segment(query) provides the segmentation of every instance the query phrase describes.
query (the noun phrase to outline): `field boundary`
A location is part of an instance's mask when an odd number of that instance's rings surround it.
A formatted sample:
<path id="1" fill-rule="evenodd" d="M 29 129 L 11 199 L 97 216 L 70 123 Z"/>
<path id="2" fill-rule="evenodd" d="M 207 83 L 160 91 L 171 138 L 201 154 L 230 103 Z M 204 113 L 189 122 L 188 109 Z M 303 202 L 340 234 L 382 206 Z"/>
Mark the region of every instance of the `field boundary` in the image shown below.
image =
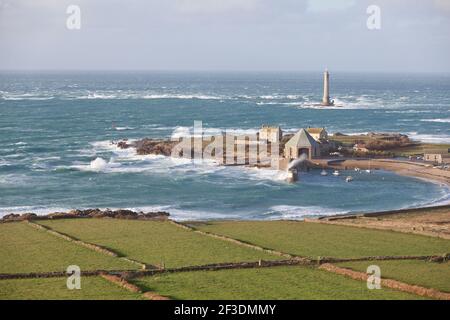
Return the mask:
<path id="1" fill-rule="evenodd" d="M 308 258 L 300 256 L 294 255 L 280 251 L 260 246 L 247 242 L 229 237 L 222 235 L 217 234 L 199 230 L 195 228 L 173 220 L 169 220 L 169 222 L 183 229 L 191 231 L 195 233 L 214 238 L 233 243 L 242 246 L 256 250 L 265 252 L 271 254 L 290 259 L 302 260 L 308 263 L 312 262 L 312 260 Z"/>
<path id="2" fill-rule="evenodd" d="M 382 261 L 405 260 L 417 260 L 437 262 L 437 263 L 442 262 L 447 262 L 450 258 L 450 254 L 447 253 L 442 255 L 434 255 L 412 256 L 371 256 L 352 258 L 340 258 L 328 257 L 318 258 L 319 264 L 332 263 L 348 262 L 371 261 Z"/>
<path id="3" fill-rule="evenodd" d="M 262 268 L 282 266 L 305 265 L 315 265 L 312 263 L 306 263 L 296 259 L 290 260 L 274 260 L 268 261 L 262 260 L 250 262 L 235 262 L 200 265 L 189 266 L 176 268 L 140 270 L 110 270 L 112 271 L 104 270 L 98 270 L 82 271 L 81 276 L 99 276 L 104 275 L 119 276 L 127 279 L 145 276 L 150 276 L 158 274 L 197 271 L 210 271 L 230 269 Z M 28 273 L 6 274 L 0 274 L 0 280 L 24 279 L 35 278 L 43 278 L 66 277 L 67 273 L 63 271 L 58 272 Z"/>
<path id="4" fill-rule="evenodd" d="M 428 255 L 406 256 L 367 256 L 351 258 L 321 257 L 316 258 L 312 257 L 301 256 L 283 252 L 269 248 L 263 247 L 252 243 L 239 240 L 230 237 L 196 229 L 196 228 L 172 220 L 168 220 L 172 223 L 183 229 L 191 231 L 207 236 L 230 242 L 257 250 L 262 251 L 291 259 L 300 260 L 306 263 L 313 264 L 335 263 L 342 262 L 370 261 L 399 260 L 431 260 L 439 262 L 450 260 L 450 253 L 445 253 L 441 255 Z"/>
<path id="5" fill-rule="evenodd" d="M 378 257 L 369 257 L 344 259 L 326 258 L 314 260 L 289 259 L 281 260 L 262 260 L 246 262 L 230 262 L 200 265 L 186 266 L 177 268 L 136 270 L 135 269 L 121 270 L 96 270 L 82 271 L 81 276 L 96 276 L 105 275 L 120 276 L 126 279 L 145 276 L 149 276 L 166 273 L 173 273 L 199 271 L 213 271 L 231 269 L 237 269 L 262 268 L 282 266 L 310 266 L 315 267 L 328 264 L 346 262 L 369 261 L 398 260 L 420 260 L 442 262 L 442 256 L 382 256 Z M 0 274 L 0 280 L 39 278 L 66 277 L 67 273 L 63 271 L 58 272 L 28 273 L 6 274 Z"/>
<path id="6" fill-rule="evenodd" d="M 47 226 L 42 225 L 31 221 L 26 220 L 23 222 L 32 227 L 46 232 L 54 236 L 76 244 L 84 247 L 91 250 L 113 257 L 132 263 L 138 266 L 143 269 L 152 268 L 159 269 L 155 266 L 120 255 L 112 250 L 99 245 L 86 242 L 69 235 L 57 231 Z"/>
<path id="7" fill-rule="evenodd" d="M 397 280 L 386 278 L 381 278 L 381 285 L 388 288 L 429 298 L 441 300 L 450 300 L 450 293 L 440 291 L 435 289 L 427 288 L 421 286 L 408 284 Z M 339 267 L 330 263 L 326 263 L 321 265 L 318 269 L 345 276 L 345 277 L 361 281 L 367 281 L 370 275 L 366 273 L 361 272 L 350 269 Z"/>
<path id="8" fill-rule="evenodd" d="M 370 225 L 358 224 L 345 221 L 347 220 L 368 218 L 372 218 L 370 216 L 358 215 L 360 216 L 349 217 L 347 216 L 338 218 L 338 217 L 329 220 L 327 219 L 305 219 L 305 223 L 314 223 L 318 224 L 331 225 L 351 227 L 373 230 L 388 231 L 397 232 L 405 234 L 425 236 L 447 240 L 450 240 L 450 235 L 445 234 L 432 231 L 426 231 L 422 226 L 423 230 L 414 229 L 412 228 L 407 230 L 401 229 L 397 229 L 390 227 L 386 227 L 374 225 Z"/>
<path id="9" fill-rule="evenodd" d="M 99 275 L 107 281 L 124 289 L 130 292 L 135 293 L 141 294 L 142 297 L 149 300 L 170 300 L 169 298 L 150 291 L 144 292 L 137 286 L 127 281 L 124 277 L 105 273 L 103 273 Z"/>

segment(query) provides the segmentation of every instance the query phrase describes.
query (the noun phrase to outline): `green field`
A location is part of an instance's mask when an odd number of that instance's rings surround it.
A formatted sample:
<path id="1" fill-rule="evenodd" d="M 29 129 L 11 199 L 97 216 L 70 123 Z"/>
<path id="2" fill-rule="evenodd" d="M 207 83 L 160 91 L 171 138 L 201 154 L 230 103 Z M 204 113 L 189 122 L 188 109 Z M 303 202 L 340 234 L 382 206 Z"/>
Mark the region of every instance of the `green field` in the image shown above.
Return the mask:
<path id="1" fill-rule="evenodd" d="M 361 282 L 323 271 L 307 267 L 273 267 L 275 268 L 244 269 L 168 274 L 142 278 L 134 280 L 134 283 L 146 291 L 153 291 L 173 299 L 254 299 L 258 300 L 271 299 L 371 299 L 419 299 L 417 296 L 385 289 L 377 290 L 368 290 L 365 282 Z"/>
<path id="2" fill-rule="evenodd" d="M 450 149 L 450 145 L 448 144 L 432 144 L 422 143 L 420 144 L 415 146 L 405 147 L 398 148 L 390 150 L 389 151 L 393 152 L 398 156 L 421 155 L 425 153 L 438 153 L 447 154 L 449 149 Z"/>
<path id="3" fill-rule="evenodd" d="M 36 272 L 65 271 L 69 265 L 77 265 L 84 271 L 89 270 L 104 269 L 108 270 L 117 269 L 136 269 L 135 265 L 110 256 L 98 253 L 86 248 L 56 237 L 44 231 L 36 229 L 23 223 L 8 223 L 4 224 L 0 224 L 0 273 L 17 273 Z"/>
<path id="4" fill-rule="evenodd" d="M 102 300 L 128 300 L 141 299 L 141 294 L 132 293 L 111 283 L 100 277 L 81 277 L 81 290 L 69 290 L 66 285 L 66 278 L 50 278 L 30 279 L 8 280 L 0 280 L 0 300 L 8 300 L 6 299 L 23 300 L 41 299 L 48 300 L 63 299 Z"/>
<path id="5" fill-rule="evenodd" d="M 340 263 L 339 266 L 352 269 L 358 271 L 366 272 L 368 265 L 378 265 L 381 270 L 381 277 L 398 280 L 406 283 L 419 285 L 425 287 L 437 289 L 441 291 L 450 292 L 450 263 L 435 263 L 422 261 L 411 260 L 407 261 L 383 261 L 361 262 Z"/>
<path id="6" fill-rule="evenodd" d="M 365 282 L 351 279 L 312 267 L 280 267 L 167 273 L 131 280 L 145 291 L 150 291 L 175 299 L 417 299 L 421 297 L 387 289 L 367 290 Z M 68 219 L 64 220 L 43 220 L 39 222 L 56 230 L 87 242 L 104 246 L 124 256 L 150 264 L 164 263 L 167 268 L 225 262 L 235 262 L 283 259 L 277 256 L 181 228 L 167 221 L 146 221 L 107 219 Z M 450 252 L 450 241 L 436 238 L 392 232 L 323 224 L 286 221 L 223 222 L 191 223 L 197 228 L 288 253 L 311 257 L 328 256 L 339 258 L 381 255 L 430 255 Z M 83 270 L 106 269 L 137 269 L 136 265 L 115 257 L 111 257 L 60 238 L 20 222 L 0 224 L 0 273 L 15 273 L 65 271 L 68 265 L 78 265 Z M 82 290 L 68 290 L 64 278 L 43 278 L 12 280 L 0 280 L 0 299 L 142 299 L 141 295 L 132 293 L 99 277 L 82 277 Z M 450 291 L 450 263 L 440 264 L 417 261 L 373 261 L 338 264 L 364 272 L 369 264 L 380 265 L 383 277 L 445 291 Z"/>
<path id="7" fill-rule="evenodd" d="M 450 241 L 441 239 L 417 235 L 413 235 L 387 231 L 373 230 L 351 227 L 302 222 L 284 221 L 244 221 L 234 222 L 223 222 L 199 223 L 193 225 L 198 229 L 227 236 L 261 246 L 297 255 L 312 257 L 333 257 L 346 258 L 368 256 L 393 255 L 425 255 L 442 254 L 450 252 Z"/>
<path id="8" fill-rule="evenodd" d="M 263 252 L 239 246 L 231 243 L 197 234 L 191 231 L 185 230 L 168 222 L 103 219 L 67 219 L 69 220 L 43 221 L 41 223 L 54 229 L 82 240 L 104 246 L 130 258 L 154 265 L 164 263 L 166 268 L 226 262 L 251 261 L 280 259 L 279 257 L 270 255 Z"/>

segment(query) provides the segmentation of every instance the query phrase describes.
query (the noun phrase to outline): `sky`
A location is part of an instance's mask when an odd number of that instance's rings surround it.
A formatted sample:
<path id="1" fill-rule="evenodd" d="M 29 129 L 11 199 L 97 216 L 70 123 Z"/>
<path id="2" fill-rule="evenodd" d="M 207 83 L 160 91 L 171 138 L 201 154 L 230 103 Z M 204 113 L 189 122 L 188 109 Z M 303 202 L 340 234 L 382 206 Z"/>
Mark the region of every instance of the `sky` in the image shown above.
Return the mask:
<path id="1" fill-rule="evenodd" d="M 180 71 L 315 71 L 325 69 L 354 72 L 374 71 L 383 72 L 450 72 L 450 0 L 126 0 L 0 0 L 0 70 L 157 70 Z M 81 13 L 81 28 L 74 30 L 67 29 L 66 23 L 69 16 L 66 12 L 69 5 L 78 5 Z M 368 14 L 367 9 L 371 4 L 380 7 L 381 29 L 371 30 L 367 26 Z"/>

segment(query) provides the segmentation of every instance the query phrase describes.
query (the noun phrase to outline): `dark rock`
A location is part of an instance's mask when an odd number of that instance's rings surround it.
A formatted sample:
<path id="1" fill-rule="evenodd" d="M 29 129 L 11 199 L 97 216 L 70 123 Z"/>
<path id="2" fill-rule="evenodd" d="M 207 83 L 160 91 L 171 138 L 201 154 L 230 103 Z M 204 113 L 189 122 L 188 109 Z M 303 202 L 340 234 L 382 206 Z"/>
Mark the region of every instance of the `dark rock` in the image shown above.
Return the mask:
<path id="1" fill-rule="evenodd" d="M 138 219 L 142 220 L 151 219 L 166 219 L 171 215 L 166 212 L 152 212 L 146 213 L 123 209 L 115 210 L 106 209 L 102 210 L 98 209 L 72 210 L 68 212 L 56 212 L 43 216 L 38 216 L 34 213 L 16 214 L 9 214 L 4 216 L 0 221 L 18 221 L 38 219 L 42 220 L 49 219 L 62 219 L 85 218 L 105 218 L 128 219 Z"/>
<path id="2" fill-rule="evenodd" d="M 9 221 L 13 220 L 17 220 L 20 216 L 19 214 L 15 214 L 11 213 L 12 214 L 8 214 L 4 216 L 3 216 L 2 220 Z"/>
<path id="3" fill-rule="evenodd" d="M 21 217 L 22 220 L 31 220 L 37 217 L 38 216 L 34 213 L 24 213 L 26 214 L 22 214 Z"/>

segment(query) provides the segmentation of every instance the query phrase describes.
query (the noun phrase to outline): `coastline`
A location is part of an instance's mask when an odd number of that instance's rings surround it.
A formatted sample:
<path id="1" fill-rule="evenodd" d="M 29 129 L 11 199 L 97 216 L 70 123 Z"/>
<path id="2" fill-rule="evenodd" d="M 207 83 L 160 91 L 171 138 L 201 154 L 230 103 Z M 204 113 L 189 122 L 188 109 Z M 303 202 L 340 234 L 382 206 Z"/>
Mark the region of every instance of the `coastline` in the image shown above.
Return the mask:
<path id="1" fill-rule="evenodd" d="M 407 176 L 423 180 L 444 187 L 450 191 L 450 171 L 435 169 L 426 164 L 392 159 L 360 159 L 356 158 L 346 159 L 340 159 L 314 159 L 311 163 L 318 168 L 323 168 L 343 170 L 351 170 L 358 168 L 362 170 L 366 169 L 377 170 L 386 170 L 400 175 Z M 77 208 L 65 209 L 61 208 L 54 211 L 41 212 L 27 211 L 18 212 L 10 211 L 0 215 L 0 222 L 5 215 L 14 214 L 21 216 L 35 214 L 42 219 L 54 215 L 70 215 L 72 211 L 88 211 L 92 210 L 105 211 L 126 211 L 131 212 L 136 209 L 124 208 L 116 208 L 112 209 L 104 208 L 99 209 Z M 443 200 L 438 200 L 425 204 L 414 205 L 398 208 L 388 209 L 382 212 L 390 213 L 405 210 L 428 209 L 440 206 L 450 205 L 450 198 Z M 368 211 L 363 211 L 344 213 L 332 212 L 328 215 L 315 217 L 312 219 L 325 219 L 346 216 L 358 216 L 366 214 L 375 214 L 380 211 Z M 214 221 L 218 218 L 208 218 L 206 219 L 197 219 L 194 221 Z M 264 221 L 267 219 L 244 219 L 240 221 Z M 236 215 L 229 218 L 218 219 L 220 220 L 236 220 Z M 305 217 L 297 220 L 308 220 L 311 218 Z M 141 210 L 134 212 L 137 214 L 143 214 Z M 170 220 L 179 220 L 171 217 Z M 281 218 L 278 220 L 291 220 Z M 152 209 L 150 214 L 154 213 Z"/>
<path id="2" fill-rule="evenodd" d="M 314 160 L 314 163 L 320 166 L 326 166 L 335 169 L 346 169 L 351 170 L 356 168 L 376 170 L 378 169 L 390 171 L 400 175 L 413 177 L 436 183 L 443 184 L 450 187 L 450 171 L 443 170 L 430 167 L 425 164 L 399 160 L 389 159 L 344 159 L 341 161 L 334 163 L 329 163 L 334 161 L 337 159 L 325 159 L 323 160 Z"/>

